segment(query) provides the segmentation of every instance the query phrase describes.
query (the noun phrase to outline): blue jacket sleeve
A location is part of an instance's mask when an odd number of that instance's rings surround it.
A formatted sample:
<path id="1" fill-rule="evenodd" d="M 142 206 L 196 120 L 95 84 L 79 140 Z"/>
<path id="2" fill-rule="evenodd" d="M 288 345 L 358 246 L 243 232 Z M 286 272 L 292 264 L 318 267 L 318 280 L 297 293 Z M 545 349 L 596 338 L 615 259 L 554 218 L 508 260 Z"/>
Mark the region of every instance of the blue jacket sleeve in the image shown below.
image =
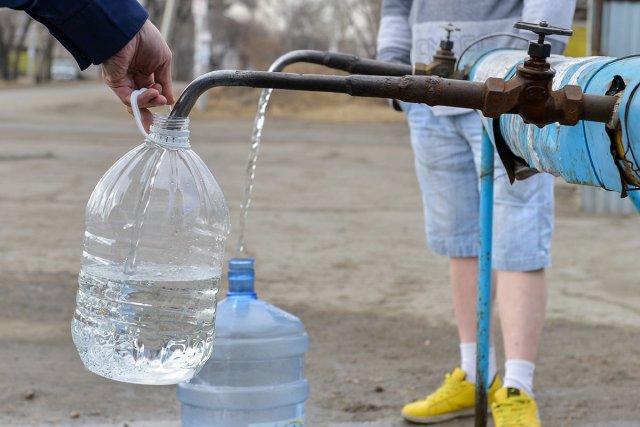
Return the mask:
<path id="1" fill-rule="evenodd" d="M 45 25 L 53 36 L 73 55 L 81 69 L 85 69 L 91 64 L 100 64 L 123 48 L 135 35 L 140 29 L 146 20 L 148 15 L 144 8 L 135 0 L 0 0 L 0 6 L 25 11 L 36 20 Z"/>

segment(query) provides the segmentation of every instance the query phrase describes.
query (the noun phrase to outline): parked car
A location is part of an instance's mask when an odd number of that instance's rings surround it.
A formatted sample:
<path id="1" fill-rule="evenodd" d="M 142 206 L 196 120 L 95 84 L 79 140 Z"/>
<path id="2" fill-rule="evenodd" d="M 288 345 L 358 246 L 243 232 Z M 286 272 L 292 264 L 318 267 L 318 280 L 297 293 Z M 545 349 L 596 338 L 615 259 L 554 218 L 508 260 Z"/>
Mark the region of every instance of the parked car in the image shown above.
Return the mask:
<path id="1" fill-rule="evenodd" d="M 80 76 L 80 71 L 76 63 L 73 59 L 69 58 L 57 58 L 52 61 L 51 70 L 51 76 L 53 80 L 77 80 Z"/>

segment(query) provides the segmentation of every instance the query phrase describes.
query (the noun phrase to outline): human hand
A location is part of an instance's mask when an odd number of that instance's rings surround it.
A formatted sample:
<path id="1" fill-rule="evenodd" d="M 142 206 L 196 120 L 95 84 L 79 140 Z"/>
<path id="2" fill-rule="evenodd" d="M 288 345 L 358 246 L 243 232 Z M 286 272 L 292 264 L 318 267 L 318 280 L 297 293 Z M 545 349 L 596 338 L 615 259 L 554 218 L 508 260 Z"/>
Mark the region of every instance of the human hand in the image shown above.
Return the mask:
<path id="1" fill-rule="evenodd" d="M 153 119 L 151 113 L 147 108 L 171 104 L 175 102 L 172 92 L 171 65 L 172 55 L 168 46 L 159 31 L 148 19 L 138 33 L 117 53 L 102 64 L 102 74 L 105 82 L 128 108 L 129 113 L 132 113 L 130 101 L 131 92 L 140 88 L 149 88 L 137 98 L 142 116 L 144 127 L 148 131 Z"/>

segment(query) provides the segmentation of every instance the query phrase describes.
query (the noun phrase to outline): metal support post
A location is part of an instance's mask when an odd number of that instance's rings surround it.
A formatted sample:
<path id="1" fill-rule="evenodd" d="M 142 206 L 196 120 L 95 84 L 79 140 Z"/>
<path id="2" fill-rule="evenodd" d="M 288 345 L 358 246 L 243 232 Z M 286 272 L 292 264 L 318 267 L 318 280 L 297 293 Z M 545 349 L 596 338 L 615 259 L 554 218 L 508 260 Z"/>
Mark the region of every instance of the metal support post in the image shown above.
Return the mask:
<path id="1" fill-rule="evenodd" d="M 636 191 L 629 191 L 628 194 L 636 209 L 636 211 L 640 213 L 640 193 L 637 189 Z"/>
<path id="2" fill-rule="evenodd" d="M 494 148 L 487 131 L 483 129 L 481 150 L 480 197 L 480 250 L 478 259 L 479 265 L 478 290 L 477 324 L 476 375 L 476 394 L 475 427 L 486 427 L 487 423 L 488 394 L 489 382 L 488 374 L 491 320 L 492 286 L 492 245 L 493 211 L 494 159 Z"/>

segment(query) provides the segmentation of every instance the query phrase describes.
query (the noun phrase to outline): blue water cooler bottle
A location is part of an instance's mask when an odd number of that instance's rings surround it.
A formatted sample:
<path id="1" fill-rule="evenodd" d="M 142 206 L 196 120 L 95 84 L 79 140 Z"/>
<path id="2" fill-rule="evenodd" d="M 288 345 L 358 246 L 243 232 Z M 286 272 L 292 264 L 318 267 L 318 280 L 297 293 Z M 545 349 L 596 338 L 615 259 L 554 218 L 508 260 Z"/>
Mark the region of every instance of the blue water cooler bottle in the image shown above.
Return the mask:
<path id="1" fill-rule="evenodd" d="M 228 276 L 229 290 L 226 298 L 218 304 L 215 327 L 216 331 L 212 355 L 200 372 L 190 382 L 179 384 L 177 393 L 182 405 L 182 427 L 305 427 L 304 404 L 308 396 L 308 383 L 304 376 L 304 356 L 308 347 L 308 338 L 301 321 L 296 317 L 264 301 L 258 300 L 254 287 L 254 259 L 230 259 Z"/>

